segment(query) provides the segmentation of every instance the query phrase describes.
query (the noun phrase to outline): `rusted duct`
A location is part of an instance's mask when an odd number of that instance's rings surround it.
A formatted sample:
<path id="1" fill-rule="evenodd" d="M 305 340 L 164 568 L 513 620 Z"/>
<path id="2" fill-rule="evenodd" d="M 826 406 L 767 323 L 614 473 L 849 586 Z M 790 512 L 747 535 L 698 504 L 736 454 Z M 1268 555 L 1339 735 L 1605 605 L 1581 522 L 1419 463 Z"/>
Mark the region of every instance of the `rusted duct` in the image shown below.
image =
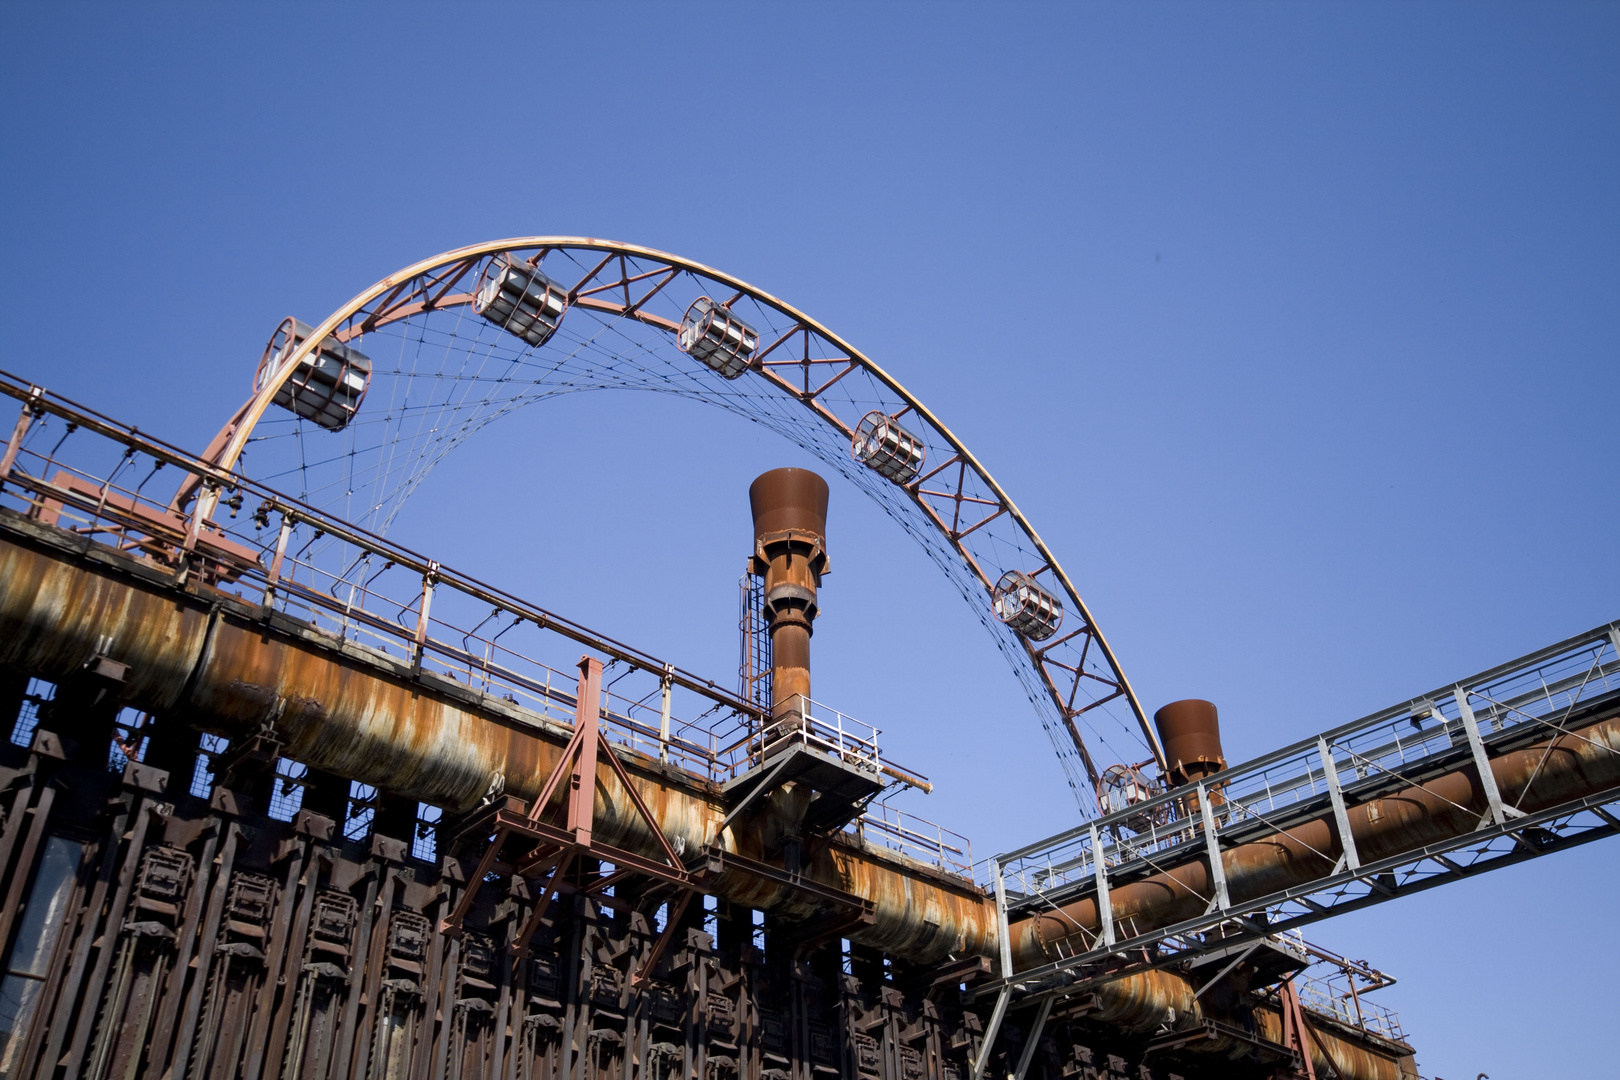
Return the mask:
<path id="1" fill-rule="evenodd" d="M 1153 1031 L 1163 1026 L 1199 1022 L 1204 1014 L 1188 980 L 1179 973 L 1161 970 L 1149 970 L 1102 984 L 1091 991 L 1093 1001 L 1086 1019 L 1136 1032 Z"/>
<path id="2" fill-rule="evenodd" d="M 0 618 L 0 662 L 19 670 L 61 682 L 98 655 L 105 655 L 129 665 L 121 697 L 155 713 L 164 713 L 177 706 L 203 647 L 209 623 L 207 605 L 186 604 L 156 588 L 133 588 L 106 575 L 87 573 L 73 563 L 0 542 L 0 592 L 4 597 Z M 131 571 L 156 583 L 170 576 L 130 558 L 121 557 Z M 73 545 L 78 551 L 98 553 L 107 550 L 82 540 Z M 20 526 L 66 539 L 66 534 L 19 521 Z"/>
<path id="3" fill-rule="evenodd" d="M 779 468 L 762 474 L 750 486 L 749 495 L 754 527 L 754 550 L 750 570 L 764 578 L 764 607 L 772 650 L 772 712 L 777 722 L 804 715 L 810 695 L 810 640 L 818 608 L 818 593 L 821 576 L 827 571 L 825 537 L 829 490 L 824 478 L 806 469 Z"/>
<path id="4" fill-rule="evenodd" d="M 271 725 L 295 760 L 394 794 L 466 812 L 495 790 L 532 800 L 559 761 L 569 732 L 499 698 L 409 667 L 394 659 L 194 583 L 178 591 L 170 573 L 129 556 L 0 511 L 0 665 L 60 681 L 99 653 L 130 664 L 122 703 L 234 737 Z M 846 931 L 851 940 L 919 964 L 996 952 L 995 908 L 976 886 L 843 834 L 806 846 L 802 878 L 871 902 L 875 921 Z M 665 836 L 694 850 L 711 840 L 725 851 L 765 861 L 768 840 L 793 825 L 769 805 L 714 836 L 727 811 L 715 785 L 621 748 L 631 779 Z M 1133 1030 L 1153 1030 L 1171 1016 L 1200 1016 L 1191 984 L 1175 972 L 1146 972 L 1100 986 L 1091 1018 Z M 607 842 L 654 858 L 660 847 L 604 761 L 596 771 L 594 835 Z M 823 903 L 808 891 L 728 869 L 709 887 L 734 902 L 804 921 L 823 913 Z M 1020 967 L 1040 958 L 1028 945 L 1029 922 L 1014 927 Z M 1387 1071 L 1344 1072 L 1348 1080 L 1382 1080 Z"/>
<path id="5" fill-rule="evenodd" d="M 1471 765 L 1348 808 L 1350 830 L 1361 859 L 1369 863 L 1474 831 L 1489 804 L 1477 768 Z M 1620 719 L 1610 714 L 1562 734 L 1491 759 L 1490 766 L 1504 803 L 1532 813 L 1620 783 Z M 1234 903 L 1249 901 L 1332 873 L 1342 849 L 1330 813 L 1310 821 L 1225 851 L 1222 858 L 1229 896 Z M 1208 906 L 1212 887 L 1207 859 L 1198 858 L 1109 890 L 1114 919 L 1143 932 L 1201 914 Z M 1028 967 L 1088 948 L 1100 926 L 1094 898 L 1086 898 L 1010 926 L 1016 968 Z"/>
<path id="6" fill-rule="evenodd" d="M 1410 1055 L 1391 1048 L 1391 1053 L 1384 1054 L 1339 1036 L 1319 1017 L 1312 1015 L 1305 1036 L 1316 1077 L 1337 1076 L 1362 1080 L 1418 1080 L 1415 1070 L 1410 1068 Z M 1273 1043 L 1282 1044 L 1284 1027 L 1281 1012 L 1269 1003 L 1254 1007 L 1253 1018 L 1256 1034 Z M 1186 1048 L 1195 1052 L 1205 1048 L 1199 1044 L 1192 1044 Z M 1218 1052 L 1216 1046 L 1210 1046 L 1209 1051 Z"/>
<path id="7" fill-rule="evenodd" d="M 1201 699 L 1185 699 L 1165 705 L 1155 713 L 1154 719 L 1166 757 L 1168 778 L 1173 786 L 1194 782 L 1226 767 L 1219 731 L 1218 712 L 1214 703 Z"/>
<path id="8" fill-rule="evenodd" d="M 1135 1032 L 1151 1032 L 1164 1028 L 1182 1030 L 1197 1028 L 1207 1014 L 1188 979 L 1172 971 L 1151 970 L 1112 981 L 1093 989 L 1081 1015 L 1087 1021 Z M 1348 1080 L 1407 1080 L 1399 1058 L 1410 1049 L 1393 1043 L 1378 1047 L 1360 1037 L 1359 1031 L 1336 1032 L 1328 1023 L 1313 1014 L 1308 1035 L 1317 1076 L 1337 1075 Z M 1253 1007 L 1254 1033 L 1271 1043 L 1285 1044 L 1280 1014 L 1274 1006 L 1251 997 L 1246 999 Z M 1240 1054 L 1246 1047 L 1233 1039 L 1216 1037 L 1188 1043 L 1181 1049 L 1189 1054 Z"/>
<path id="9" fill-rule="evenodd" d="M 99 653 L 130 664 L 121 703 L 233 737 L 273 727 L 291 757 L 319 769 L 457 812 L 469 810 L 494 791 L 533 800 L 559 761 L 570 731 L 500 699 L 332 636 L 195 583 L 182 592 L 169 574 L 130 556 L 2 512 L 6 536 L 0 536 L 0 665 L 59 682 Z M 994 952 L 995 912 L 975 886 L 846 835 L 806 845 L 802 877 L 872 902 L 876 921 L 847 932 L 848 938 L 918 963 Z M 769 803 L 715 835 L 728 810 L 716 785 L 621 748 L 633 782 L 667 838 L 691 852 L 716 842 L 724 851 L 767 862 L 765 843 L 793 826 Z M 662 849 L 605 761 L 597 769 L 594 834 L 606 842 L 655 858 Z M 712 886 L 724 898 L 791 918 L 814 918 L 826 905 L 811 892 L 728 869 Z"/>

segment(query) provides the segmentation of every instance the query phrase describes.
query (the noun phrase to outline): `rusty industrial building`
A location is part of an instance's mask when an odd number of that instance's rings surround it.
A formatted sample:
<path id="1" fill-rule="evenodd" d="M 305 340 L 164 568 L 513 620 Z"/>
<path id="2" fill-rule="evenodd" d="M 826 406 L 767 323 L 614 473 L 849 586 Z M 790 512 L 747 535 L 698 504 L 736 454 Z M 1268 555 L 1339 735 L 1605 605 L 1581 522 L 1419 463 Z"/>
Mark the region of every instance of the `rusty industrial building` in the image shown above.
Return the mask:
<path id="1" fill-rule="evenodd" d="M 0 1078 L 7 1080 L 1106 1080 L 1415 1078 L 1414 1049 L 1374 994 L 1391 978 L 1309 942 L 1309 924 L 1620 831 L 1620 627 L 1602 626 L 1239 765 L 1225 760 L 1215 705 L 1187 700 L 1146 711 L 1057 559 L 965 446 L 890 376 L 818 322 L 742 282 L 667 254 L 586 238 L 537 237 L 464 247 L 391 274 L 315 326 L 287 318 L 252 373 L 251 397 L 201 453 L 174 446 L 14 375 L 0 378 L 16 416 L 0 465 L 0 919 Z M 690 672 L 387 539 L 393 512 L 430 465 L 485 422 L 556 392 L 613 387 L 683 393 L 745 415 L 797 441 L 916 536 L 985 624 L 1022 681 L 1080 801 L 1073 826 L 978 862 L 963 839 L 887 801 L 928 779 L 883 752 L 879 732 L 813 698 L 811 644 L 830 550 L 828 480 L 806 468 L 765 471 L 747 493 L 755 531 L 735 538 L 741 576 L 736 681 Z M 325 447 L 348 473 L 342 502 L 306 466 L 280 473 L 259 462 Z M 1105 722 L 1137 741 L 1140 761 L 1099 762 L 1087 734 Z"/>

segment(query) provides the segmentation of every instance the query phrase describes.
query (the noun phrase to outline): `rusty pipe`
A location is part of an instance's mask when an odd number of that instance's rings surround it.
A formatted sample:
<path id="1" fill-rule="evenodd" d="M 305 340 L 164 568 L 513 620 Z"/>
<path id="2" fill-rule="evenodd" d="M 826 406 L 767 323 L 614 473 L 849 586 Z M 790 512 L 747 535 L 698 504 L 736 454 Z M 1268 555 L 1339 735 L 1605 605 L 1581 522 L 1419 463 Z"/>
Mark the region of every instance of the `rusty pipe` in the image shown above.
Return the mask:
<path id="1" fill-rule="evenodd" d="M 764 579 L 764 609 L 772 650 L 772 715 L 779 722 L 805 713 L 810 695 L 810 641 L 817 612 L 820 580 L 827 568 L 825 532 L 829 490 L 825 480 L 812 471 L 796 468 L 779 468 L 760 475 L 750 486 L 749 495 L 754 531 L 754 552 L 748 569 Z"/>
<path id="2" fill-rule="evenodd" d="M 560 760 L 568 732 L 491 695 L 411 669 L 398 661 L 195 583 L 186 591 L 174 589 L 172 576 L 133 557 L 0 512 L 0 665 L 59 681 L 99 652 L 130 664 L 122 702 L 225 735 L 240 735 L 270 724 L 285 742 L 288 754 L 314 768 L 455 811 L 467 811 L 493 790 L 532 800 Z M 802 877 L 871 902 L 875 920 L 847 932 L 851 940 L 917 963 L 996 952 L 995 908 L 978 888 L 844 834 L 808 849 Z M 771 804 L 715 836 L 727 808 L 713 785 L 628 751 L 618 752 L 663 835 L 693 850 L 711 840 L 725 851 L 763 860 L 772 840 L 793 826 L 792 815 Z M 1167 1007 L 1192 1016 L 1198 1005 L 1188 980 L 1171 972 L 1146 972 L 1097 988 L 1101 1019 L 1136 1031 L 1163 1024 Z M 653 857 L 659 845 L 604 761 L 595 786 L 593 833 L 608 842 Z M 729 870 L 711 888 L 732 901 L 800 920 L 822 915 L 821 902 L 804 890 Z"/>
<path id="3" fill-rule="evenodd" d="M 176 590 L 173 575 L 131 556 L 0 510 L 0 666 L 60 682 L 101 654 L 131 665 L 119 698 L 123 704 L 232 738 L 272 727 L 294 760 L 456 813 L 471 810 L 490 792 L 534 800 L 558 763 L 571 731 L 494 696 L 427 672 L 197 583 Z M 873 903 L 876 921 L 848 932 L 850 939 L 919 963 L 995 951 L 995 911 L 976 886 L 845 834 L 806 847 L 802 877 Z M 620 748 L 633 783 L 667 840 L 694 853 L 712 842 L 724 851 L 771 863 L 772 843 L 796 827 L 791 807 L 772 799 L 721 831 L 728 809 L 717 785 Z M 604 760 L 596 768 L 593 833 L 604 841 L 656 859 L 662 847 Z M 804 921 L 824 913 L 825 903 L 809 891 L 727 869 L 711 887 L 731 901 Z"/>
<path id="4" fill-rule="evenodd" d="M 1155 712 L 1154 719 L 1166 760 L 1165 780 L 1170 788 L 1185 787 L 1224 769 L 1226 762 L 1221 743 L 1217 708 L 1213 703 L 1202 699 L 1184 699 L 1167 704 Z M 1201 812 L 1197 791 L 1190 790 L 1178 801 L 1188 817 L 1197 817 Z M 1221 796 L 1218 788 L 1208 792 L 1212 805 L 1219 805 Z"/>
<path id="5" fill-rule="evenodd" d="M 1472 764 L 1348 808 L 1350 830 L 1360 857 L 1369 863 L 1474 831 L 1489 804 L 1477 769 Z M 1530 813 L 1620 784 L 1620 717 L 1609 714 L 1559 735 L 1491 759 L 1490 766 L 1503 801 Z M 1318 818 L 1222 852 L 1229 897 L 1240 904 L 1330 874 L 1343 852 L 1330 812 Z M 1212 892 L 1208 860 L 1200 857 L 1109 890 L 1114 920 L 1144 932 L 1202 914 Z M 1059 911 L 1034 916 L 1009 926 L 1016 967 L 1029 967 L 1087 948 L 1100 925 L 1094 897 L 1065 904 Z"/>
<path id="6" fill-rule="evenodd" d="M 495 789 L 532 799 L 553 768 L 569 733 L 493 696 L 409 668 L 399 661 L 206 589 L 178 592 L 171 575 L 136 558 L 6 513 L 0 514 L 0 665 L 60 681 L 100 653 L 130 665 L 120 696 L 124 704 L 225 734 L 251 732 L 268 722 L 284 737 L 290 755 L 320 769 L 461 812 Z M 994 908 L 967 882 L 953 887 L 905 859 L 839 837 L 813 855 L 807 873 L 819 881 L 880 903 L 878 922 L 858 939 L 919 963 L 951 954 L 995 955 Z M 1494 759 L 1491 765 L 1503 798 L 1529 811 L 1620 784 L 1620 720 L 1608 714 L 1579 730 Z M 1380 859 L 1473 829 L 1486 803 L 1473 766 L 1350 808 L 1351 829 L 1364 860 Z M 1230 895 L 1239 903 L 1329 872 L 1340 854 L 1336 833 L 1326 812 L 1320 818 L 1222 853 Z M 726 806 L 706 782 L 631 755 L 632 773 L 667 837 L 693 847 L 712 840 L 743 854 L 780 823 L 751 819 L 712 837 Z M 1110 890 L 1116 921 L 1148 930 L 1203 912 L 1210 889 L 1207 862 L 1194 860 Z M 1099 928 L 1094 901 L 1087 897 L 1054 914 L 1020 920 L 1010 927 L 1016 968 L 1028 968 L 1080 947 Z M 604 771 L 596 793 L 607 840 L 653 856 L 658 846 Z M 738 881 L 726 885 L 732 898 L 759 908 L 811 904 L 776 886 Z"/>
<path id="7" fill-rule="evenodd" d="M 1334 1075 L 1361 1080 L 1417 1080 L 1415 1072 L 1409 1070 L 1409 1053 L 1382 1054 L 1372 1047 L 1343 1038 L 1330 1029 L 1319 1015 L 1311 1015 L 1304 1037 L 1317 1077 L 1325 1077 Z M 1269 1002 L 1254 1006 L 1253 1017 L 1255 1032 L 1262 1038 L 1279 1045 L 1283 1043 L 1283 1024 L 1280 1010 Z M 1192 1044 L 1186 1048 L 1193 1051 L 1221 1052 L 1218 1045 Z"/>
<path id="8" fill-rule="evenodd" d="M 1187 784 L 1225 768 L 1226 764 L 1219 732 L 1218 711 L 1213 703 L 1200 699 L 1187 699 L 1169 703 L 1155 712 L 1154 720 L 1167 761 L 1166 775 L 1172 787 Z"/>
<path id="9" fill-rule="evenodd" d="M 1135 1032 L 1152 1032 L 1164 1027 L 1183 1030 L 1197 1027 L 1209 1012 L 1186 977 L 1172 971 L 1150 970 L 1121 978 L 1091 989 L 1082 1015 L 1085 1020 Z M 1308 1038 L 1318 1076 L 1338 1075 L 1349 1080 L 1405 1080 L 1400 1058 L 1410 1048 L 1360 1039 L 1355 1032 L 1336 1033 L 1325 1020 L 1313 1013 Z M 1252 1006 L 1255 1033 L 1266 1040 L 1282 1046 L 1283 1032 L 1279 1010 L 1263 999 L 1246 998 Z M 1229 1038 L 1213 1038 L 1186 1044 L 1183 1053 L 1231 1055 L 1244 1049 Z"/>

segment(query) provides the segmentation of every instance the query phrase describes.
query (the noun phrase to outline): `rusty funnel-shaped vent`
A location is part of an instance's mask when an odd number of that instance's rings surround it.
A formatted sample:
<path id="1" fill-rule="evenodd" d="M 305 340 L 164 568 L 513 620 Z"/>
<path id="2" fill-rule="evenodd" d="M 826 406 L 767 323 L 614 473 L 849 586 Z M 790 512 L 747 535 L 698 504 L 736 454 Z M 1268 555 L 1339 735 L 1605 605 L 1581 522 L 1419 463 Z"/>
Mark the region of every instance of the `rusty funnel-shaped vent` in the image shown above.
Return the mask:
<path id="1" fill-rule="evenodd" d="M 817 613 L 820 578 L 826 572 L 825 531 L 829 494 L 828 484 L 816 473 L 800 468 L 780 468 L 762 474 L 751 484 L 749 493 L 754 525 L 754 551 L 749 570 L 764 578 L 764 608 L 772 649 L 772 712 L 779 721 L 803 714 L 810 694 L 809 643 Z"/>
<path id="2" fill-rule="evenodd" d="M 1186 699 L 1166 704 L 1155 713 L 1154 718 L 1168 765 L 1168 778 L 1172 786 L 1187 783 L 1225 768 L 1227 763 L 1222 750 L 1217 709 L 1213 703 L 1203 699 Z"/>
<path id="3" fill-rule="evenodd" d="M 756 543 L 762 542 L 766 537 L 785 532 L 796 532 L 815 539 L 817 545 L 824 545 L 829 492 L 826 480 L 810 470 L 789 467 L 772 470 L 761 475 L 750 486 L 749 493 Z"/>

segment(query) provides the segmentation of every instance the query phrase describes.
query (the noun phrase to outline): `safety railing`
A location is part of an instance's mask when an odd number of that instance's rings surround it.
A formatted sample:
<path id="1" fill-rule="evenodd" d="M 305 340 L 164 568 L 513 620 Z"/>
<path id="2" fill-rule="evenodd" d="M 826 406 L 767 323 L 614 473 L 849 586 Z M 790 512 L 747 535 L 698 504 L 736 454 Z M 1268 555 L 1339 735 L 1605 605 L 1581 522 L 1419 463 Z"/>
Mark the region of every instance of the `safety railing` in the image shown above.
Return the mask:
<path id="1" fill-rule="evenodd" d="M 1226 951 L 1336 915 L 1620 833 L 1620 788 L 1612 768 L 1598 768 L 1585 788 L 1567 778 L 1567 752 L 1604 756 L 1620 754 L 1607 735 L 1584 732 L 1620 713 L 1620 624 L 1609 624 L 1228 770 L 1150 797 L 1089 823 L 989 861 L 988 877 L 1001 899 L 1004 923 L 1041 912 L 1087 910 L 1088 924 L 1070 920 L 1057 954 L 1047 961 L 971 992 L 1062 997 L 1145 968 L 1169 966 L 1215 948 Z M 1375 849 L 1359 850 L 1349 810 L 1396 793 L 1437 805 L 1433 827 L 1405 846 L 1385 835 Z M 1112 916 L 1112 891 L 1147 878 L 1177 882 L 1181 892 L 1153 923 L 1138 909 L 1122 922 Z M 1468 778 L 1469 806 L 1447 799 L 1432 782 L 1458 774 Z M 1557 786 L 1535 786 L 1543 768 L 1565 770 Z M 1534 761 L 1513 752 L 1539 747 Z M 1361 811 L 1358 820 L 1372 820 L 1377 808 Z"/>
<path id="2" fill-rule="evenodd" d="M 1581 705 L 1620 689 L 1620 624 L 1603 626 L 1507 664 L 1188 785 L 1150 797 L 1084 827 L 1062 833 L 1003 857 L 1000 866 L 1010 892 L 1034 895 L 1073 886 L 1091 887 L 1098 862 L 1110 869 L 1173 863 L 1207 854 L 1212 828 L 1223 845 L 1249 833 L 1282 829 L 1330 810 L 1334 799 L 1368 798 L 1382 788 L 1404 787 L 1423 780 L 1430 770 L 1474 762 L 1473 745 L 1477 738 L 1481 751 L 1531 735 L 1546 737 L 1563 733 L 1562 718 Z"/>
<path id="3" fill-rule="evenodd" d="M 438 681 L 496 710 L 515 706 L 525 719 L 572 725 L 578 681 L 572 663 L 580 647 L 605 656 L 601 727 L 610 740 L 714 781 L 728 780 L 755 760 L 761 731 L 770 739 L 770 715 L 717 684 L 276 491 L 1 371 L 0 393 L 22 405 L 0 460 L 0 505 L 29 518 L 115 547 L 172 576 L 175 586 L 217 590 L 257 609 L 263 618 L 284 617 L 419 678 Z M 893 772 L 877 753 L 876 731 L 824 706 L 813 706 L 804 735 L 855 761 Z M 167 496 L 181 486 L 178 473 L 198 478 L 188 503 L 172 506 Z"/>
<path id="4" fill-rule="evenodd" d="M 1373 992 L 1396 984 L 1396 978 L 1361 961 L 1351 960 L 1306 940 L 1297 929 L 1277 935 L 1276 940 L 1286 949 L 1309 960 L 1309 966 L 1291 977 L 1302 1006 L 1319 1015 L 1385 1038 L 1405 1042 L 1397 1012 L 1368 997 Z M 1275 998 L 1275 989 L 1269 992 Z"/>
<path id="5" fill-rule="evenodd" d="M 936 823 L 901 810 L 885 802 L 874 802 L 846 830 L 869 842 L 874 842 L 936 866 L 949 873 L 968 878 L 974 877 L 971 845 L 966 837 L 946 829 Z"/>
<path id="6" fill-rule="evenodd" d="M 1303 1007 L 1317 1014 L 1329 1017 L 1344 1024 L 1391 1040 L 1405 1042 L 1405 1036 L 1395 1011 L 1350 988 L 1339 972 L 1325 978 L 1320 978 L 1309 974 L 1294 976 L 1295 988 Z"/>
<path id="7" fill-rule="evenodd" d="M 766 725 L 749 745 L 749 751 L 744 760 L 744 768 L 755 767 L 791 746 L 799 746 L 820 751 L 845 763 L 877 774 L 882 763 L 877 744 L 878 729 L 813 700 L 801 696 L 794 699 L 796 710 Z"/>

